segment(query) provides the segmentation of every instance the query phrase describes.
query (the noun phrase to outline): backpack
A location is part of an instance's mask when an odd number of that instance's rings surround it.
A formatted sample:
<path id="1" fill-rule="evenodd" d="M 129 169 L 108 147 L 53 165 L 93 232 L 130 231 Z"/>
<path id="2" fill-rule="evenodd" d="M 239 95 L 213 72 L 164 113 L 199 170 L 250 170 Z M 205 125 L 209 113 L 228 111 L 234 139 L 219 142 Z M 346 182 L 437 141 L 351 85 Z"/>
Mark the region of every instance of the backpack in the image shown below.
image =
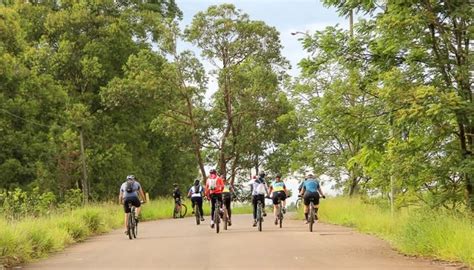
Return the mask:
<path id="1" fill-rule="evenodd" d="M 131 193 L 135 190 L 133 190 L 133 185 L 134 181 L 132 180 L 127 180 L 125 190 L 127 193 Z"/>
<path id="2" fill-rule="evenodd" d="M 256 193 L 260 195 L 264 195 L 266 192 L 266 188 L 264 182 L 260 182 L 262 183 L 258 183 L 256 187 Z"/>
<path id="3" fill-rule="evenodd" d="M 210 190 L 214 190 L 216 187 L 217 181 L 217 177 L 215 178 L 209 178 L 208 181 L 209 188 Z"/>

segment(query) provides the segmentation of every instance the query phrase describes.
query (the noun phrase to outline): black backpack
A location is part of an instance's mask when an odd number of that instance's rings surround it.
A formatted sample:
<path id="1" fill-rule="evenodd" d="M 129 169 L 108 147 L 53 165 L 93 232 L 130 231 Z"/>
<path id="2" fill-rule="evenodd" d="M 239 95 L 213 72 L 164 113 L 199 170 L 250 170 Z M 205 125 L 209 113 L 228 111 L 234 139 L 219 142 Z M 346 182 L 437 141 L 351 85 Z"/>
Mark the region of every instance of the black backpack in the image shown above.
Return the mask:
<path id="1" fill-rule="evenodd" d="M 135 190 L 133 190 L 133 185 L 134 181 L 132 180 L 127 180 L 126 187 L 125 186 L 125 190 L 127 193 L 131 193 Z"/>

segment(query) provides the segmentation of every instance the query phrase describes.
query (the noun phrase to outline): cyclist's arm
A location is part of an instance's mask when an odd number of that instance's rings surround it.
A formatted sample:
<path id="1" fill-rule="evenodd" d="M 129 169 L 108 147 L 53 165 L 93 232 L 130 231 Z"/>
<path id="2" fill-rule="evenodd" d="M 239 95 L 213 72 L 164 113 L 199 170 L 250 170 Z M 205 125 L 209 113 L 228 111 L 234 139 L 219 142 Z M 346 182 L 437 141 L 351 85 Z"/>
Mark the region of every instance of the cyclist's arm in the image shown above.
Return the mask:
<path id="1" fill-rule="evenodd" d="M 140 187 L 139 192 L 142 198 L 143 202 L 146 202 L 146 197 L 144 193 L 143 188 Z"/>
<path id="2" fill-rule="evenodd" d="M 322 197 L 326 197 L 325 196 L 322 191 L 321 187 L 319 185 L 318 190 L 319 193 Z"/>
<path id="3" fill-rule="evenodd" d="M 124 192 L 120 191 L 119 196 L 119 204 L 122 204 L 123 197 L 123 193 Z"/>
<path id="4" fill-rule="evenodd" d="M 271 187 L 268 189 L 268 196 L 270 196 L 271 195 L 273 190 L 273 186 L 269 186 Z"/>

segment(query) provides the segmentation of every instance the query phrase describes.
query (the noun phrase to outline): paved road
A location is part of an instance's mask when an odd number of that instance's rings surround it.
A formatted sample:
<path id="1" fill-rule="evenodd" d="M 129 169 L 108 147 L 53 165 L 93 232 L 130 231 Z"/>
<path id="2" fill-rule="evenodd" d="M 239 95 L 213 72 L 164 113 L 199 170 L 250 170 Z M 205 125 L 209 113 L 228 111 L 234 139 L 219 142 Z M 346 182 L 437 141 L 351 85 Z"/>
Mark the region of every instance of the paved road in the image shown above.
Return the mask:
<path id="1" fill-rule="evenodd" d="M 209 227 L 207 219 L 201 226 L 196 226 L 192 218 L 176 220 L 165 220 L 140 223 L 139 239 L 129 241 L 121 230 L 89 239 L 85 242 L 74 245 L 63 252 L 54 255 L 50 258 L 33 264 L 23 266 L 24 269 L 170 269 L 285 269 L 378 269 L 446 269 L 444 265 L 424 260 L 405 257 L 392 250 L 387 243 L 370 236 L 359 234 L 348 228 L 318 223 L 314 232 L 310 233 L 302 221 L 286 219 L 282 229 L 278 228 L 268 219 L 264 223 L 263 232 L 259 232 L 251 226 L 251 217 L 247 215 L 234 216 L 234 225 L 227 230 L 217 234 Z"/>

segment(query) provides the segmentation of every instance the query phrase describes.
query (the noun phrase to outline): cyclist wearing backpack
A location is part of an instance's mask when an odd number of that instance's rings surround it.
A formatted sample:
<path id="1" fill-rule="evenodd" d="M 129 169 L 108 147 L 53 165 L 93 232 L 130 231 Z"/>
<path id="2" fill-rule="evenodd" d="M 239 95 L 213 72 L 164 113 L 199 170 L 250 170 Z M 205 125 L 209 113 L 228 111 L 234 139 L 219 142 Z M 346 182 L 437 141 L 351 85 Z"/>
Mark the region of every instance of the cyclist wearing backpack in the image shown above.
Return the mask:
<path id="1" fill-rule="evenodd" d="M 136 220 L 138 223 L 138 217 L 140 213 L 141 207 L 141 202 L 139 198 L 141 197 L 144 203 L 146 202 L 146 198 L 143 190 L 140 184 L 136 179 L 134 175 L 128 175 L 126 181 L 121 185 L 120 190 L 119 199 L 119 203 L 123 203 L 124 207 L 125 217 L 125 233 L 127 233 L 127 224 L 128 216 L 131 211 L 130 207 L 128 206 L 129 202 L 136 207 L 137 211 L 136 216 Z"/>
<path id="2" fill-rule="evenodd" d="M 194 215 L 194 210 L 195 204 L 197 204 L 201 215 L 201 221 L 204 221 L 203 215 L 204 217 L 203 206 L 203 199 L 204 189 L 201 184 L 200 186 L 200 181 L 196 179 L 193 186 L 189 189 L 188 193 L 188 197 L 191 198 L 193 213 Z"/>
<path id="3" fill-rule="evenodd" d="M 206 182 L 205 189 L 205 193 L 207 197 L 211 202 L 212 207 L 211 208 L 211 228 L 214 228 L 214 220 L 213 220 L 216 202 L 218 201 L 222 204 L 222 192 L 224 188 L 224 184 L 222 178 L 218 177 L 215 169 L 212 169 L 208 178 Z"/>
<path id="4" fill-rule="evenodd" d="M 268 190 L 267 185 L 265 181 L 265 172 L 261 171 L 258 178 L 254 180 L 250 187 L 251 187 L 252 200 L 253 208 L 253 216 L 254 220 L 253 227 L 257 226 L 257 206 L 259 200 L 262 204 L 263 216 L 266 216 L 265 207 L 265 195 L 269 194 L 268 193 Z"/>
<path id="5" fill-rule="evenodd" d="M 299 195 L 304 197 L 304 208 L 305 222 L 307 225 L 308 221 L 308 217 L 309 205 L 312 200 L 314 202 L 315 210 L 315 214 L 316 220 L 318 219 L 317 215 L 319 208 L 319 204 L 320 196 L 324 198 L 325 198 L 325 196 L 322 191 L 320 183 L 316 180 L 312 173 L 308 174 L 306 180 L 302 183 L 302 188 Z"/>

